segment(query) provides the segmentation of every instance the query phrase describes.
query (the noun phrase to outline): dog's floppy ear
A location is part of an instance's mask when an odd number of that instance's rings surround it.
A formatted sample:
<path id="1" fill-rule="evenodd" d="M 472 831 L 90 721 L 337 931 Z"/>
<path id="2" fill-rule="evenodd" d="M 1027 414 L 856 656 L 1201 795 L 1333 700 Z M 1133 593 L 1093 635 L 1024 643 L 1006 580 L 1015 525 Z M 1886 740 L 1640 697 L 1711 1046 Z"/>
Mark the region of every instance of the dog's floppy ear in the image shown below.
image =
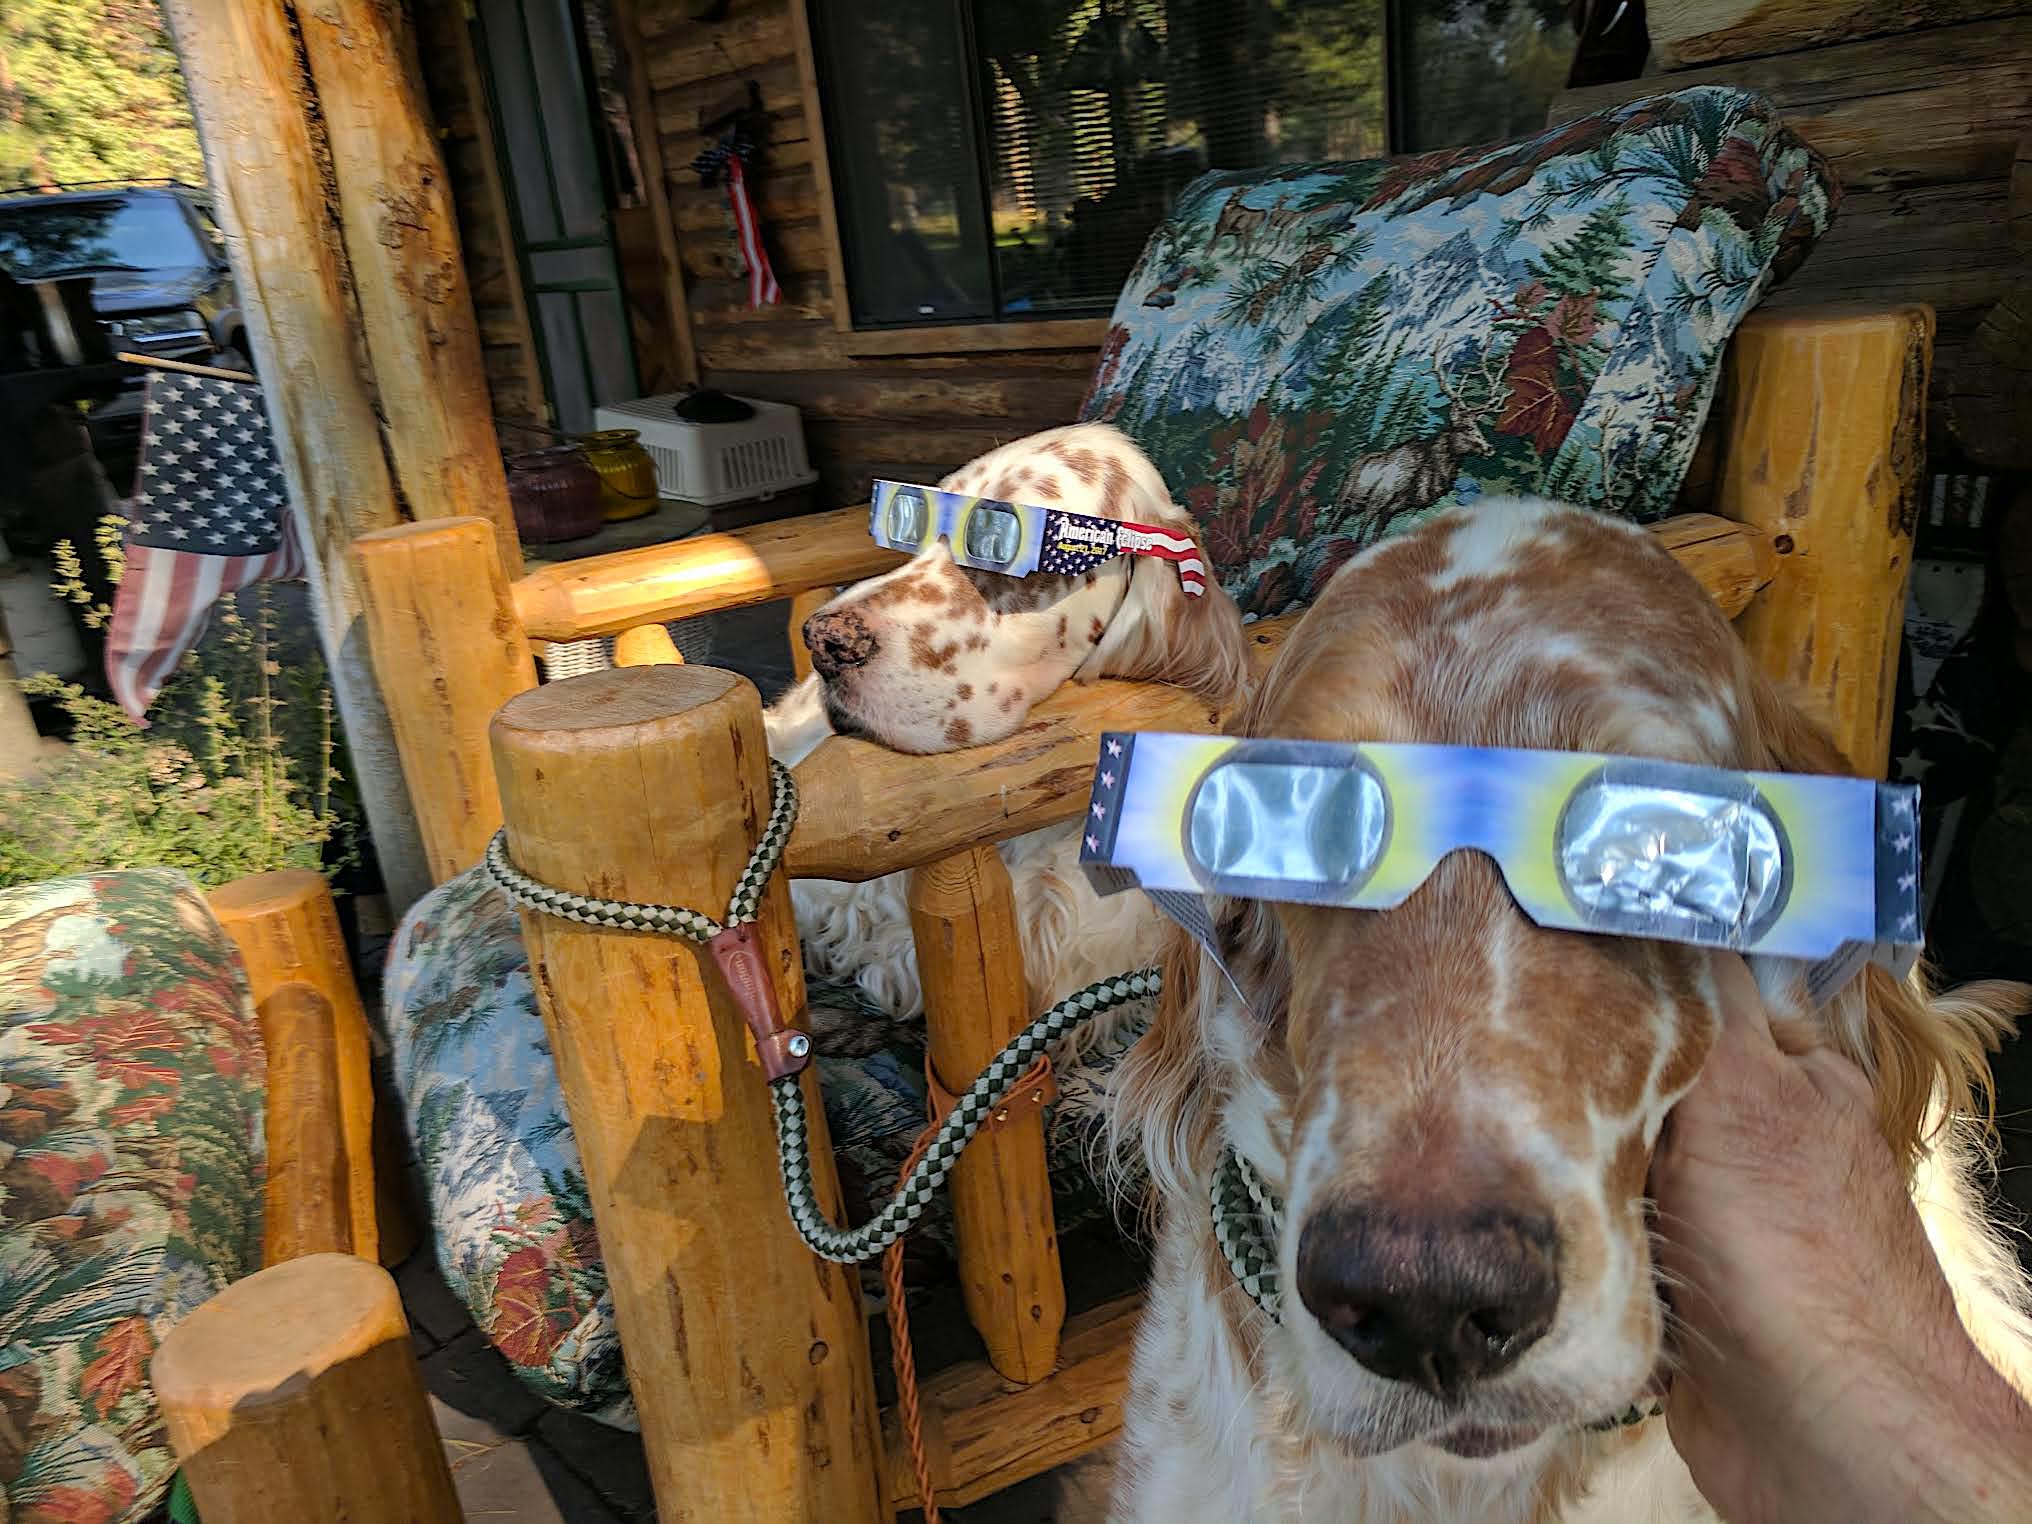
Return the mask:
<path id="1" fill-rule="evenodd" d="M 1199 596 L 1188 596 L 1173 564 L 1155 556 L 1129 556 L 1129 589 L 1098 644 L 1073 675 L 1082 683 L 1105 677 L 1172 682 L 1221 704 L 1233 702 L 1244 690 L 1249 669 L 1240 615 L 1228 595 L 1211 579 Z M 1165 502 L 1144 507 L 1137 519 L 1190 534 L 1200 549 L 1202 563 L 1212 566 L 1196 527 L 1185 510 Z"/>
<path id="2" fill-rule="evenodd" d="M 2027 1009 L 2030 990 L 2001 980 L 1975 983 L 1935 995 L 1922 968 L 1903 981 L 1873 963 L 1832 999 L 1825 1013 L 1827 1036 L 1870 1076 L 1881 1132 L 1908 1168 L 1939 1127 L 1960 1119 L 1988 1127 L 1995 1100 L 1987 1057 Z M 1798 700 L 1760 677 L 1753 684 L 1755 722 L 1765 754 L 1760 764 L 1775 771 L 1824 774 L 1853 772 L 1825 729 L 1809 716 Z"/>

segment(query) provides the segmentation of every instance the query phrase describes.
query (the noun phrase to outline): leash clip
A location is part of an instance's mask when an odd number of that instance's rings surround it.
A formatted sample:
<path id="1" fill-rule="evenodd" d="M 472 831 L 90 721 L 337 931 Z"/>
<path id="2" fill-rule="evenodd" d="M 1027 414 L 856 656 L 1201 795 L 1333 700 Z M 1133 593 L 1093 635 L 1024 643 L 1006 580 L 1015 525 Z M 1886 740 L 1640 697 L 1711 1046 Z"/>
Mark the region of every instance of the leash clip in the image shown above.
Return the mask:
<path id="1" fill-rule="evenodd" d="M 809 1034 L 785 1024 L 769 970 L 753 935 L 753 924 L 727 926 L 705 942 L 725 985 L 750 1030 L 760 1067 L 771 1082 L 800 1073 L 810 1061 L 812 1046 Z"/>

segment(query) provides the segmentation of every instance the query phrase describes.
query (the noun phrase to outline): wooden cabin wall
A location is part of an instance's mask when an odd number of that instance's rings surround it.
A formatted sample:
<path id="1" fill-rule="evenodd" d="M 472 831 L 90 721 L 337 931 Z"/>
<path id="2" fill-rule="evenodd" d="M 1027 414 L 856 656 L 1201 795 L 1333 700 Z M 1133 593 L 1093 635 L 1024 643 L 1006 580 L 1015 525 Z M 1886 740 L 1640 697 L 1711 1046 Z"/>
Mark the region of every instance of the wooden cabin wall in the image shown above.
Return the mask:
<path id="1" fill-rule="evenodd" d="M 1699 62 L 1699 68 L 1672 68 L 1629 83 L 1565 92 L 1553 107 L 1555 121 L 1663 89 L 1717 82 L 1757 89 L 1775 103 L 1789 124 L 1831 160 L 1846 190 L 1836 222 L 1798 271 L 1766 300 L 1779 307 L 1845 300 L 1931 303 L 1939 318 L 1928 442 L 1938 463 L 2021 469 L 2032 467 L 2032 103 L 2032 6 L 1984 0 L 1918 0 L 1899 8 L 1858 0 L 1651 0 L 1652 63 Z"/>
<path id="2" fill-rule="evenodd" d="M 800 406 L 824 507 L 863 501 L 872 476 L 932 479 L 999 443 L 1073 420 L 1093 366 L 1093 350 L 1020 350 L 937 356 L 858 356 L 845 352 L 837 329 L 812 161 L 817 124 L 806 120 L 789 0 L 732 0 L 718 22 L 694 21 L 681 0 L 635 0 L 640 36 L 635 58 L 651 82 L 702 378 L 709 384 Z M 724 189 L 704 189 L 687 166 L 704 145 L 697 129 L 700 110 L 744 86 L 755 80 L 770 121 L 765 155 L 750 169 L 765 242 L 784 296 L 780 306 L 750 311 L 738 270 Z"/>
<path id="3" fill-rule="evenodd" d="M 475 308 L 494 413 L 499 418 L 548 422 L 548 413 L 498 184 L 489 170 L 492 127 L 477 95 L 460 0 L 416 0 L 411 10 L 418 58 L 453 191 L 463 255 Z M 527 447 L 541 441 L 510 433 L 502 438 L 508 448 Z"/>

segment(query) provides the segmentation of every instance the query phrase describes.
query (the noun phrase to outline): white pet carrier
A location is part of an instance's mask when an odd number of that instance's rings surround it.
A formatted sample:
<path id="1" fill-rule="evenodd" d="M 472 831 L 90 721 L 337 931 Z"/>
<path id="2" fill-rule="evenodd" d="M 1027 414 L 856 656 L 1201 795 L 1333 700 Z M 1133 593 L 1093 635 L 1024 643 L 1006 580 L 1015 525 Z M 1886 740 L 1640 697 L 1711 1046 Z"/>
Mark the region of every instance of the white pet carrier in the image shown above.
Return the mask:
<path id="1" fill-rule="evenodd" d="M 710 507 L 738 501 L 769 498 L 780 492 L 811 485 L 818 477 L 809 464 L 798 410 L 793 406 L 750 398 L 740 398 L 755 409 L 754 417 L 736 422 L 704 424 L 682 421 L 672 410 L 683 394 L 663 395 L 596 407 L 594 421 L 596 429 L 634 429 L 655 464 L 659 494 Z"/>

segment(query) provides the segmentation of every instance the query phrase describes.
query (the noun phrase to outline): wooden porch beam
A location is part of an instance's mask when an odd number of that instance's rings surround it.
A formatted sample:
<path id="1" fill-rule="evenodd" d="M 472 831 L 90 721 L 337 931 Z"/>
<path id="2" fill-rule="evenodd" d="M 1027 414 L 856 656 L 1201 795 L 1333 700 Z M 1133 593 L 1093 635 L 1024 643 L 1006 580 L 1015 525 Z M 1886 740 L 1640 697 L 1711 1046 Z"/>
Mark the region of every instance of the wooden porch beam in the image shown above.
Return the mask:
<path id="1" fill-rule="evenodd" d="M 520 547 L 508 498 L 468 279 L 462 259 L 449 179 L 430 123 L 422 83 L 402 42 L 405 10 L 381 0 L 324 0 L 298 9 L 303 44 L 329 144 L 340 222 L 400 499 L 415 519 L 475 515 L 489 519 L 510 576 L 521 571 Z"/>
<path id="2" fill-rule="evenodd" d="M 320 636 L 382 876 L 398 911 L 429 887 L 417 827 L 402 781 L 391 732 L 357 629 L 360 606 L 348 550 L 355 536 L 402 521 L 364 360 L 349 308 L 350 271 L 327 198 L 309 108 L 311 93 L 284 8 L 274 0 L 164 0 L 163 12 L 180 58 L 235 279 L 308 571 Z"/>

